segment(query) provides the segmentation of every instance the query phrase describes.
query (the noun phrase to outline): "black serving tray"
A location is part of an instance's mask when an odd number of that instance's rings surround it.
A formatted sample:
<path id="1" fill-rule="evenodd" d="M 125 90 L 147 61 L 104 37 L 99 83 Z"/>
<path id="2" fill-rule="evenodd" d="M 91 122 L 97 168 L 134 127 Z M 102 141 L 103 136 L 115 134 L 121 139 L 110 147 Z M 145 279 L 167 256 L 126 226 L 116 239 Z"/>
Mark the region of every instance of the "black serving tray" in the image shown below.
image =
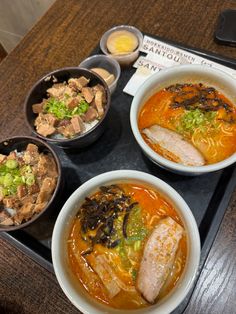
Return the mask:
<path id="1" fill-rule="evenodd" d="M 87 180 L 101 173 L 113 170 L 122 169 L 133 169 L 143 171 L 152 174 L 170 184 L 185 200 L 193 212 L 199 228 L 202 247 L 201 260 L 198 274 L 200 274 L 229 202 L 232 193 L 236 184 L 236 168 L 232 166 L 220 171 L 195 177 L 187 177 L 171 173 L 153 164 L 142 152 L 135 140 L 130 127 L 129 114 L 132 97 L 123 93 L 123 89 L 135 70 L 134 68 L 123 69 L 116 91 L 112 96 L 112 102 L 107 130 L 98 141 L 86 149 L 73 151 L 66 151 L 54 146 L 55 149 L 58 154 L 62 164 L 62 174 L 65 180 L 65 186 L 63 191 L 61 200 L 55 207 L 52 216 L 43 218 L 23 230 L 2 233 L 2 237 L 10 241 L 14 245 L 22 250 L 33 259 L 48 270 L 53 272 L 50 247 L 53 227 L 57 216 L 64 203 L 74 190 Z M 172 42 L 155 36 L 159 40 L 224 65 L 236 70 L 236 61 L 225 57 Z M 173 313 L 182 313 L 187 305 L 191 295 L 190 293 L 179 307 Z M 96 48 L 91 54 L 100 53 L 99 48 Z"/>

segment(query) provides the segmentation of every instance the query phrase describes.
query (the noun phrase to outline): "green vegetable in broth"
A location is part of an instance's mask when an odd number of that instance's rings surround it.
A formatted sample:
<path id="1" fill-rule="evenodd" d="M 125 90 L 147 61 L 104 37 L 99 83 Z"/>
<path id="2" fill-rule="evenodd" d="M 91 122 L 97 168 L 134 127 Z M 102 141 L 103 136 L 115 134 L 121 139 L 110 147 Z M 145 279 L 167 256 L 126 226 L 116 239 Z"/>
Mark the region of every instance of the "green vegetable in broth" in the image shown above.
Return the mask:
<path id="1" fill-rule="evenodd" d="M 181 118 L 177 130 L 181 133 L 189 133 L 191 134 L 196 130 L 194 129 L 201 128 L 203 132 L 205 126 L 210 125 L 212 126 L 212 122 L 215 118 L 217 113 L 212 111 L 208 112 L 204 112 L 198 109 L 194 109 L 196 110 L 190 110 L 185 112 Z"/>
<path id="2" fill-rule="evenodd" d="M 127 238 L 122 238 L 120 243 L 117 248 L 121 259 L 123 268 L 129 272 L 133 270 L 133 266 L 137 263 L 141 249 L 143 248 L 142 239 L 143 241 L 148 234 L 148 231 L 144 225 L 140 206 L 136 206 L 132 208 L 130 214 L 129 221 L 127 225 Z"/>

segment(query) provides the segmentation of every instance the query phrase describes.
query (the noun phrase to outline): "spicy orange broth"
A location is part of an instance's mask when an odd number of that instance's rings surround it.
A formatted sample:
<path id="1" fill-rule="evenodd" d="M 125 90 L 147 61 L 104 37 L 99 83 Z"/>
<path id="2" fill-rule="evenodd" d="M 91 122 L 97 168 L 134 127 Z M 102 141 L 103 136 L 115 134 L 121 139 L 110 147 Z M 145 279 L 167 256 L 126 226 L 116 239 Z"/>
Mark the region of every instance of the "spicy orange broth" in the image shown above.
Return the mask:
<path id="1" fill-rule="evenodd" d="M 97 275 L 87 263 L 87 261 L 92 264 L 92 259 L 89 254 L 85 257 L 81 257 L 80 253 L 88 248 L 87 243 L 81 239 L 80 234 L 81 227 L 79 218 L 75 218 L 73 222 L 70 234 L 68 240 L 68 246 L 69 266 L 74 274 L 90 295 L 99 301 L 115 308 L 124 309 L 134 309 L 146 306 L 149 304 L 147 303 L 140 302 L 140 292 L 132 293 L 121 290 L 113 299 L 109 299 L 106 289 Z M 131 196 L 133 201 L 139 203 L 142 211 L 142 217 L 147 228 L 151 231 L 161 218 L 169 216 L 183 226 L 179 216 L 171 204 L 168 202 L 155 190 L 146 188 L 140 185 L 122 184 L 118 184 L 125 192 L 125 194 Z M 177 270 L 176 260 L 171 273 L 167 280 L 168 284 L 164 286 L 159 295 L 158 300 L 163 297 L 175 286 L 183 271 L 185 265 L 187 253 L 187 244 L 186 235 L 184 235 L 180 241 L 178 252 L 181 257 L 181 267 Z M 128 285 L 134 285 L 131 276 L 126 272 L 119 272 L 117 266 L 120 262 L 119 257 L 114 254 L 115 267 L 113 269 L 121 280 Z M 108 249 L 99 244 L 94 245 L 94 255 L 107 254 L 107 251 L 116 253 L 115 249 Z M 159 215 L 159 220 L 155 218 L 155 222 L 151 227 L 146 219 L 148 212 L 150 216 Z M 83 271 L 84 266 L 87 270 L 89 275 L 89 280 Z M 80 256 L 79 261 L 75 255 Z M 140 262 L 142 257 L 140 253 Z"/>
<path id="2" fill-rule="evenodd" d="M 173 93 L 165 89 L 162 89 L 149 98 L 142 108 L 138 118 L 138 127 L 146 143 L 156 152 L 166 158 L 175 162 L 179 162 L 178 158 L 169 152 L 163 150 L 158 144 L 154 144 L 149 141 L 147 136 L 142 133 L 142 130 L 156 124 L 160 126 L 171 130 L 176 131 L 176 124 L 180 119 L 181 115 L 186 111 L 182 108 L 171 108 L 170 106 L 173 95 Z M 234 121 L 232 124 L 224 123 L 221 119 L 227 118 L 227 112 L 222 108 L 217 111 L 216 119 L 224 124 L 224 128 L 233 134 L 230 135 L 226 133 L 222 134 L 218 127 L 214 132 L 205 132 L 198 135 L 194 144 L 189 136 L 185 138 L 194 145 L 203 155 L 206 161 L 206 164 L 210 164 L 218 162 L 227 158 L 233 154 L 236 150 L 236 107 L 222 94 L 216 91 L 217 97 L 220 98 L 231 107 L 232 111 L 231 116 Z M 184 91 L 191 91 L 189 95 L 179 96 L 176 100 L 181 101 L 193 97 L 196 92 L 196 85 L 184 87 Z"/>

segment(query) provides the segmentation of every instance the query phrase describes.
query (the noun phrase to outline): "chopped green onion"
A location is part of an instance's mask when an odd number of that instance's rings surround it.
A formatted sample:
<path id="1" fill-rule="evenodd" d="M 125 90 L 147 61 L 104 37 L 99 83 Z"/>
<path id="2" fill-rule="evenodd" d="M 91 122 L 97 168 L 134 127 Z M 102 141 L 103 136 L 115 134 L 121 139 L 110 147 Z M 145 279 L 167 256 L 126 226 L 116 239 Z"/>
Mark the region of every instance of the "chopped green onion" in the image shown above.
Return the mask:
<path id="1" fill-rule="evenodd" d="M 67 117 L 69 109 L 67 108 L 66 104 L 62 101 L 60 101 L 52 97 L 50 98 L 49 98 L 47 103 L 44 105 L 44 109 L 46 112 L 51 113 L 56 117 L 59 119 L 63 119 Z"/>
<path id="2" fill-rule="evenodd" d="M 4 176 L 0 176 L 0 185 L 3 185 L 4 181 Z"/>
<path id="3" fill-rule="evenodd" d="M 204 112 L 198 109 L 194 109 L 196 110 L 190 110 L 184 113 L 181 117 L 179 127 L 178 125 L 177 130 L 181 133 L 186 133 L 186 132 L 191 134 L 195 131 L 194 130 L 200 127 L 200 128 L 204 128 L 205 126 L 213 121 L 216 115 L 216 112 Z"/>
<path id="4" fill-rule="evenodd" d="M 32 174 L 28 174 L 30 175 L 27 175 L 25 182 L 26 184 L 30 186 L 34 184 L 35 182 L 35 176 Z"/>
<path id="5" fill-rule="evenodd" d="M 30 173 L 32 172 L 32 169 L 30 165 L 27 165 L 25 168 L 25 172 Z"/>
<path id="6" fill-rule="evenodd" d="M 8 195 L 8 190 L 7 189 L 2 187 L 1 185 L 0 187 L 0 195 L 4 197 Z"/>
<path id="7" fill-rule="evenodd" d="M 89 104 L 84 100 L 82 100 L 79 104 L 79 105 L 72 109 L 68 108 L 65 102 L 57 100 L 57 99 L 52 97 L 50 98 L 49 98 L 47 103 L 44 106 L 44 110 L 49 113 L 51 113 L 56 117 L 61 120 L 64 119 L 69 119 L 73 117 L 75 115 L 79 115 L 83 114 L 88 110 L 89 106 Z"/>
<path id="8" fill-rule="evenodd" d="M 78 109 L 78 107 L 75 107 L 72 112 L 71 114 L 74 115 L 77 113 Z"/>
<path id="9" fill-rule="evenodd" d="M 141 247 L 141 241 L 139 240 L 135 242 L 134 245 L 134 251 L 138 251 Z"/>
<path id="10" fill-rule="evenodd" d="M 6 161 L 6 167 L 10 169 L 14 169 L 17 168 L 18 164 L 18 162 L 14 159 L 10 159 Z"/>
<path id="11" fill-rule="evenodd" d="M 0 166 L 0 174 L 4 175 L 6 171 L 6 166 L 4 165 L 6 164 Z"/>
<path id="12" fill-rule="evenodd" d="M 15 176 L 13 180 L 13 183 L 18 186 L 19 185 L 23 183 L 22 177 L 18 176 Z"/>
<path id="13" fill-rule="evenodd" d="M 12 182 L 13 182 L 13 178 L 11 174 L 9 173 L 7 173 L 4 177 L 3 183 L 4 187 L 8 187 L 11 186 Z"/>
<path id="14" fill-rule="evenodd" d="M 8 189 L 8 196 L 9 194 L 12 195 L 16 194 L 17 190 L 16 186 L 10 186 Z"/>
<path id="15" fill-rule="evenodd" d="M 78 113 L 81 114 L 86 113 L 89 107 L 89 105 L 86 101 L 82 100 L 79 105 L 78 109 Z"/>

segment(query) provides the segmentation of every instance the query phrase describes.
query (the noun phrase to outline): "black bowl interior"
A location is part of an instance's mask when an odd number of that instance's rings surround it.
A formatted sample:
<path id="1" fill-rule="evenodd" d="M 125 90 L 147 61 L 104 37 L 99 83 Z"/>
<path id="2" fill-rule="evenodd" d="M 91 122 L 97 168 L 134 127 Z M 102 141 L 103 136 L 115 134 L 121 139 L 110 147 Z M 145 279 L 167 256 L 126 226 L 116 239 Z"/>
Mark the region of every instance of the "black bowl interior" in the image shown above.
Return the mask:
<path id="1" fill-rule="evenodd" d="M 106 115 L 110 105 L 110 93 L 107 85 L 103 79 L 93 72 L 87 69 L 79 68 L 64 68 L 51 72 L 42 78 L 33 86 L 28 95 L 25 102 L 25 108 L 26 118 L 29 125 L 33 133 L 37 136 L 44 140 L 54 143 L 72 142 L 86 136 L 100 124 L 101 124 Z M 71 139 L 55 139 L 44 137 L 37 133 L 34 127 L 34 122 L 38 114 L 34 114 L 32 110 L 32 105 L 38 103 L 42 102 L 43 98 L 47 98 L 47 89 L 51 87 L 54 83 L 62 83 L 69 80 L 71 78 L 77 78 L 83 76 L 90 80 L 89 86 L 93 86 L 97 84 L 101 84 L 105 88 L 106 96 L 107 101 L 106 108 L 104 115 L 94 128 L 91 129 L 87 132 L 81 135 L 79 135 Z M 53 82 L 56 77 L 57 81 Z"/>
<path id="2" fill-rule="evenodd" d="M 56 187 L 52 196 L 47 205 L 39 214 L 35 215 L 28 221 L 20 225 L 12 226 L 6 226 L 0 225 L 0 231 L 11 231 L 23 228 L 27 226 L 37 219 L 49 208 L 53 201 L 57 193 L 61 183 L 61 169 L 60 162 L 57 156 L 50 146 L 42 141 L 29 136 L 28 137 L 24 136 L 20 137 L 15 137 L 8 139 L 5 140 L 0 143 L 0 154 L 8 155 L 12 151 L 16 150 L 19 152 L 24 151 L 29 143 L 31 143 L 37 145 L 40 153 L 48 154 L 52 155 L 56 163 L 58 172 L 58 178 Z"/>

